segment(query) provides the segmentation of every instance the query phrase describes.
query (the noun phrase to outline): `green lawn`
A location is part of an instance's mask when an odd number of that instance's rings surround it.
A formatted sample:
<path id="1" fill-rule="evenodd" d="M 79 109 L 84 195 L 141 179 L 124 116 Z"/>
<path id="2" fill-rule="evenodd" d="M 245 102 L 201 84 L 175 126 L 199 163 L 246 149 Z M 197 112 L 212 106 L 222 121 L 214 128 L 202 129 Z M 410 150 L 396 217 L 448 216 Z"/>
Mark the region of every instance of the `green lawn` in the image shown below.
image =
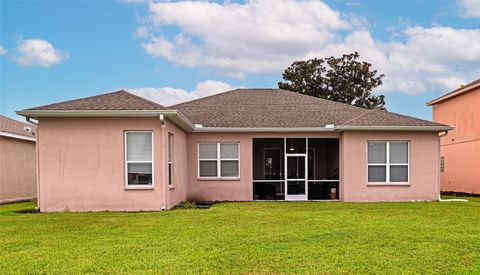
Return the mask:
<path id="1" fill-rule="evenodd" d="M 149 213 L 78 213 L 28 214 L 14 212 L 35 208 L 31 202 L 0 206 L 0 273 L 53 273 L 57 274 L 84 273 L 194 273 L 273 273 L 281 272 L 344 273 L 480 273 L 480 197 L 467 202 L 366 203 L 310 202 L 267 202 L 218 204 L 207 210 L 192 209 Z"/>

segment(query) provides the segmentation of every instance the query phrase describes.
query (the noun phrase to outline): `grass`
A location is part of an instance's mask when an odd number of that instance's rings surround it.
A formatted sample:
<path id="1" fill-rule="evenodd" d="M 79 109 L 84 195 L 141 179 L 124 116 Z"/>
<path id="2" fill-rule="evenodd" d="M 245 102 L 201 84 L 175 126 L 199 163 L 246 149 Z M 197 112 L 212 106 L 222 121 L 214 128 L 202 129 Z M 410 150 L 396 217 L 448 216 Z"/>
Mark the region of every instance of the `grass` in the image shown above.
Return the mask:
<path id="1" fill-rule="evenodd" d="M 22 203 L 0 206 L 0 273 L 136 273 L 293 273 L 480 273 L 480 198 L 472 198 L 470 202 L 365 203 L 311 202 L 275 202 L 229 203 L 216 204 L 208 210 L 188 209 L 161 212 L 139 213 L 104 212 L 100 213 L 62 213 L 42 214 L 22 213 L 34 208 L 34 203 Z"/>

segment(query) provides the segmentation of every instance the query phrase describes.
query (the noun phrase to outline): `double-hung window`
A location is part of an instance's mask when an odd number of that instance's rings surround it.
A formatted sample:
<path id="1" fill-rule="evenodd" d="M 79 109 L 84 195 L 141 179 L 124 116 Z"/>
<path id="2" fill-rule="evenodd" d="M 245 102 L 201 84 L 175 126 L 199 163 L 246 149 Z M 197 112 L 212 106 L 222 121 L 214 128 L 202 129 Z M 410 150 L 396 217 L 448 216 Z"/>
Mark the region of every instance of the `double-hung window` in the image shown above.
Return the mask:
<path id="1" fill-rule="evenodd" d="M 125 154 L 126 186 L 153 186 L 153 135 L 153 131 L 127 131 L 125 134 Z"/>
<path id="2" fill-rule="evenodd" d="M 173 141 L 174 136 L 172 133 L 168 133 L 168 183 L 171 187 L 173 184 Z"/>
<path id="3" fill-rule="evenodd" d="M 208 143 L 198 143 L 198 174 L 200 178 L 239 178 L 239 142 L 221 142 L 214 143 L 210 142 Z"/>
<path id="4" fill-rule="evenodd" d="M 409 183 L 409 141 L 368 141 L 368 183 Z"/>

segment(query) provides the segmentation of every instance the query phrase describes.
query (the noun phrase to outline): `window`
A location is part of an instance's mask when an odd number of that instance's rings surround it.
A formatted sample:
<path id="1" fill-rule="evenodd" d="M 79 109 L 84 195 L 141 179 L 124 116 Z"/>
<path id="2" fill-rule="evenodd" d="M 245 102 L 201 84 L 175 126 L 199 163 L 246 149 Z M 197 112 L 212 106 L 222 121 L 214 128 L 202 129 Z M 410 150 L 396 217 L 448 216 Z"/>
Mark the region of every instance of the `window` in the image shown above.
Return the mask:
<path id="1" fill-rule="evenodd" d="M 440 172 L 444 172 L 445 168 L 445 158 L 442 156 L 440 159 Z"/>
<path id="2" fill-rule="evenodd" d="M 173 139 L 174 135 L 172 133 L 168 133 L 168 184 L 172 186 L 173 184 Z"/>
<path id="3" fill-rule="evenodd" d="M 409 142 L 405 141 L 370 141 L 368 144 L 368 183 L 374 183 L 409 182 Z"/>
<path id="4" fill-rule="evenodd" d="M 153 132 L 149 131 L 130 131 L 125 133 L 125 149 L 126 171 L 126 186 L 153 186 L 153 147 L 152 140 Z"/>
<path id="5" fill-rule="evenodd" d="M 234 143 L 228 142 L 230 143 L 199 143 L 198 145 L 199 177 L 218 178 L 239 178 L 239 142 Z"/>

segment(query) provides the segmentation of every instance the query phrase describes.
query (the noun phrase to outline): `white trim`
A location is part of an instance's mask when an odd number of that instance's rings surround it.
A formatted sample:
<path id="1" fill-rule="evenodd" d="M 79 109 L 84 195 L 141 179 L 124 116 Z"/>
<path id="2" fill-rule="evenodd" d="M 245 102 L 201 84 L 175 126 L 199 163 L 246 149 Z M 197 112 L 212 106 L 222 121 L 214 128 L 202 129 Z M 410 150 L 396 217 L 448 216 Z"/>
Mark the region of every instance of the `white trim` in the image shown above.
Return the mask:
<path id="1" fill-rule="evenodd" d="M 238 141 L 198 141 L 197 144 L 197 179 L 200 180 L 240 180 L 240 142 Z M 229 177 L 221 176 L 221 161 L 238 161 L 238 176 Z M 217 176 L 200 176 L 200 161 L 216 161 L 217 169 Z M 200 154 L 199 149 L 200 144 L 216 144 L 217 150 L 217 155 L 215 159 L 209 158 L 200 158 Z M 233 144 L 237 145 L 237 158 L 221 158 L 221 144 Z"/>
<path id="2" fill-rule="evenodd" d="M 235 127 L 197 127 L 187 118 L 183 114 L 177 110 L 171 109 L 165 110 L 30 110 L 16 111 L 17 114 L 27 117 L 35 118 L 42 117 L 147 117 L 163 115 L 188 132 L 330 132 L 353 131 L 443 131 L 453 130 L 455 127 L 447 126 L 362 126 L 336 125 L 332 128 L 330 124 L 323 127 Z"/>
<path id="3" fill-rule="evenodd" d="M 154 163 L 154 134 L 153 130 L 128 130 L 124 131 L 124 150 L 125 182 L 125 189 L 130 189 L 134 190 L 136 189 L 140 190 L 143 189 L 153 189 L 154 187 L 155 179 L 154 172 L 155 168 Z M 152 160 L 150 161 L 128 161 L 127 158 L 127 134 L 129 133 L 150 133 L 151 135 L 152 149 L 151 147 Z M 128 163 L 151 163 L 152 167 L 152 183 L 147 185 L 141 184 L 133 184 L 129 185 L 128 182 Z"/>
<path id="4" fill-rule="evenodd" d="M 283 128 L 279 127 L 208 127 L 202 126 L 204 127 L 194 129 L 194 132 L 332 132 L 355 131 L 433 131 L 438 132 L 452 130 L 455 128 L 451 126 L 335 126 L 334 128 L 318 127 L 287 127 Z"/>
<path id="5" fill-rule="evenodd" d="M 36 141 L 36 138 L 30 137 L 25 136 L 11 133 L 0 131 L 0 136 L 3 136 L 13 138 L 25 140 L 32 141 Z"/>
<path id="6" fill-rule="evenodd" d="M 367 164 L 366 169 L 366 181 L 368 186 L 384 186 L 388 185 L 395 186 L 410 186 L 410 166 L 411 158 L 410 141 L 408 140 L 367 140 L 366 161 Z M 368 158 L 368 147 L 370 143 L 385 143 L 386 147 L 386 163 L 369 163 Z M 390 143 L 407 143 L 407 163 L 390 163 Z M 394 182 L 390 181 L 390 170 L 391 166 L 398 166 L 407 167 L 407 182 Z M 370 166 L 377 167 L 381 166 L 385 166 L 386 168 L 385 182 L 370 182 L 368 178 L 369 178 L 369 173 L 368 169 Z"/>

